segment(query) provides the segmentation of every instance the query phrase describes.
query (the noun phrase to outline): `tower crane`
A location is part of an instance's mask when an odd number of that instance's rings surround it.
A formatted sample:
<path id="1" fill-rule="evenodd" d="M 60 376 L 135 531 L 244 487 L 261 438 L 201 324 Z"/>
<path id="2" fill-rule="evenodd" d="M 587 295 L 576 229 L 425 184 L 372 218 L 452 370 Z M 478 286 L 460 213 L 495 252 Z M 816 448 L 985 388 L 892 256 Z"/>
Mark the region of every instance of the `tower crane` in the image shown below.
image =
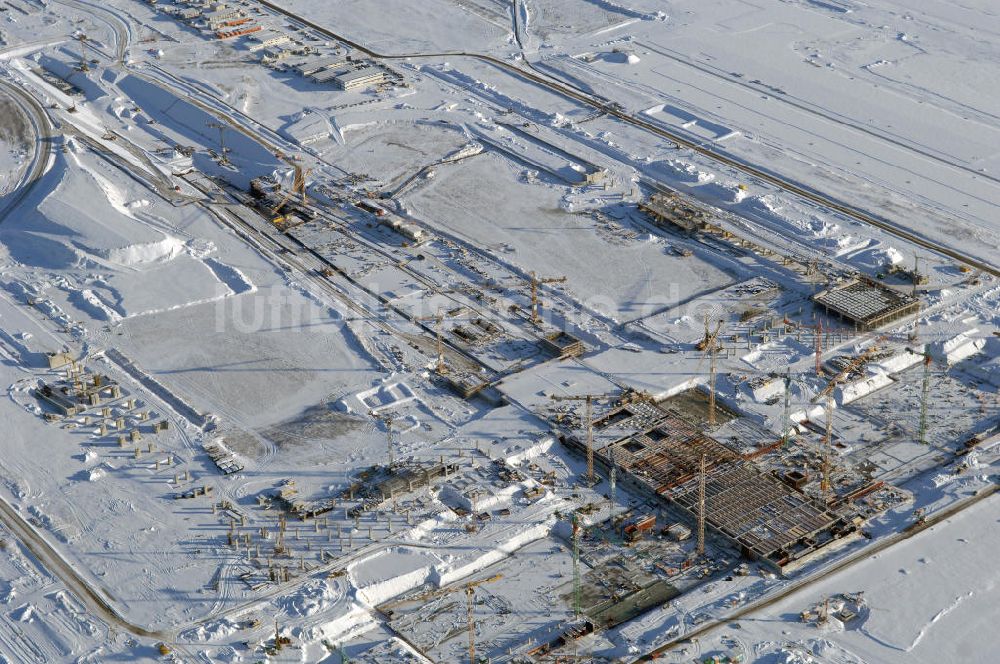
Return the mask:
<path id="1" fill-rule="evenodd" d="M 911 353 L 922 356 L 923 371 L 921 389 L 921 394 L 918 435 L 918 442 L 922 445 L 927 444 L 927 434 L 928 426 L 927 419 L 929 390 L 930 386 L 930 373 L 932 358 L 928 350 L 925 344 L 920 352 L 911 348 L 906 349 Z"/>
<path id="2" fill-rule="evenodd" d="M 831 486 L 830 477 L 830 457 L 832 446 L 832 424 L 834 400 L 833 391 L 842 381 L 858 368 L 865 364 L 876 353 L 881 349 L 881 344 L 888 336 L 882 335 L 875 340 L 873 344 L 850 362 L 829 381 L 825 388 L 812 398 L 813 404 L 824 398 L 825 424 L 821 478 L 821 491 L 823 504 L 827 505 Z"/>
<path id="3" fill-rule="evenodd" d="M 821 488 L 822 503 L 824 507 L 829 504 L 830 480 L 830 469 L 831 461 L 830 459 L 832 440 L 833 397 L 831 393 L 826 395 L 825 408 L 825 426 L 820 490 Z"/>
<path id="4" fill-rule="evenodd" d="M 722 325 L 723 321 L 719 320 L 714 331 L 709 334 L 708 320 L 706 315 L 705 324 L 706 333 L 704 340 L 698 344 L 699 349 L 704 351 L 710 359 L 708 423 L 709 427 L 714 427 L 716 423 L 716 394 L 715 390 L 716 378 L 717 353 L 719 348 L 718 338 Z"/>
<path id="5" fill-rule="evenodd" d="M 705 548 L 705 531 L 706 509 L 706 477 L 707 473 L 706 468 L 706 455 L 703 454 L 700 459 L 699 472 L 698 501 L 698 529 L 697 552 L 698 556 L 703 556 Z"/>
<path id="6" fill-rule="evenodd" d="M 567 281 L 567 276 L 557 277 L 539 278 L 534 271 L 529 273 L 530 277 L 531 299 L 531 319 L 533 323 L 538 324 L 541 322 L 540 309 L 539 286 L 546 284 L 563 283 Z"/>
<path id="7" fill-rule="evenodd" d="M 579 619 L 581 611 L 581 582 L 579 566 L 579 560 L 580 556 L 579 549 L 579 531 L 580 529 L 578 516 L 574 513 L 572 516 L 572 530 L 574 586 L 573 585 L 574 599 L 574 618 Z"/>
<path id="8" fill-rule="evenodd" d="M 433 591 L 409 598 L 396 601 L 379 607 L 384 612 L 393 607 L 414 602 L 422 602 L 427 600 L 438 599 L 460 590 L 464 591 L 466 598 L 466 608 L 467 628 L 469 640 L 469 664 L 475 664 L 475 624 L 474 620 L 475 598 L 475 591 L 478 587 L 498 581 L 503 578 L 503 574 L 496 574 L 487 578 Z"/>
<path id="9" fill-rule="evenodd" d="M 621 399 L 621 394 L 592 394 L 563 396 L 565 395 L 551 395 L 550 399 L 554 401 L 583 401 L 585 405 L 586 447 L 587 471 L 587 481 L 592 485 L 596 483 L 596 476 L 594 470 L 593 427 L 593 405 L 594 401 L 605 402 Z"/>
<path id="10" fill-rule="evenodd" d="M 80 43 L 80 60 L 79 71 L 84 72 L 89 72 L 89 66 L 86 59 L 85 46 L 88 40 L 86 34 L 81 33 L 77 38 Z"/>
<path id="11" fill-rule="evenodd" d="M 470 664 L 476 664 L 475 651 L 475 623 L 474 619 L 475 599 L 475 589 L 479 586 L 499 580 L 503 576 L 498 574 L 487 579 L 479 581 L 467 583 L 464 587 L 466 597 L 467 619 L 467 624 L 469 643 L 469 660 Z"/>

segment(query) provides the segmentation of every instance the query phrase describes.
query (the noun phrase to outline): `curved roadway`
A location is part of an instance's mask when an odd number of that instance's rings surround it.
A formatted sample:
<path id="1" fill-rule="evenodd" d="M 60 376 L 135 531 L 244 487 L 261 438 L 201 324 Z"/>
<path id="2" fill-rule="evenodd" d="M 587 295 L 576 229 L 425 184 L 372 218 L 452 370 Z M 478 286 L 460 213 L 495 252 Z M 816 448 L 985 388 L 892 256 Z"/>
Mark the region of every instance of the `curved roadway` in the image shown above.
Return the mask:
<path id="1" fill-rule="evenodd" d="M 7 501 L 0 497 L 0 521 L 15 535 L 46 569 L 52 573 L 87 606 L 90 611 L 110 624 L 136 635 L 154 638 L 163 636 L 160 632 L 152 631 L 131 623 L 121 616 L 104 595 L 96 590 L 93 584 L 81 576 L 37 531 L 34 527 L 21 517 Z"/>
<path id="2" fill-rule="evenodd" d="M 5 80 L 0 80 L 0 88 L 14 100 L 34 127 L 36 138 L 36 145 L 31 165 L 22 177 L 18 187 L 0 200 L 0 223 L 2 223 L 11 212 L 19 206 L 44 173 L 51 153 L 51 145 L 54 134 L 46 111 L 36 99 L 17 86 Z"/>

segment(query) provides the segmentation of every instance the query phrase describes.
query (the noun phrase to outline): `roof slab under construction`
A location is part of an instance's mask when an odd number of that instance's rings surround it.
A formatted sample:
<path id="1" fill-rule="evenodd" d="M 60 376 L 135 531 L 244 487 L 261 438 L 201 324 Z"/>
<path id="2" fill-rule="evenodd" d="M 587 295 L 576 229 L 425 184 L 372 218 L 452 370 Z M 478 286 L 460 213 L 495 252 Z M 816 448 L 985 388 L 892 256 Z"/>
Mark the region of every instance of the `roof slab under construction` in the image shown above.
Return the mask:
<path id="1" fill-rule="evenodd" d="M 828 312 L 836 315 L 863 330 L 872 330 L 901 319 L 918 311 L 920 306 L 919 300 L 912 296 L 898 292 L 868 279 L 857 279 L 826 289 L 813 296 L 812 300 Z"/>
<path id="2" fill-rule="evenodd" d="M 635 423 L 639 429 L 596 451 L 594 456 L 609 469 L 613 464 L 617 472 L 623 472 L 637 485 L 679 507 L 694 519 L 697 515 L 701 462 L 705 461 L 706 525 L 726 538 L 742 552 L 779 569 L 854 531 L 848 520 L 825 509 L 811 498 L 765 473 L 723 443 L 703 433 L 681 413 L 662 403 L 627 403 L 601 418 L 597 425 Z M 578 441 L 570 438 L 569 445 L 584 449 Z"/>

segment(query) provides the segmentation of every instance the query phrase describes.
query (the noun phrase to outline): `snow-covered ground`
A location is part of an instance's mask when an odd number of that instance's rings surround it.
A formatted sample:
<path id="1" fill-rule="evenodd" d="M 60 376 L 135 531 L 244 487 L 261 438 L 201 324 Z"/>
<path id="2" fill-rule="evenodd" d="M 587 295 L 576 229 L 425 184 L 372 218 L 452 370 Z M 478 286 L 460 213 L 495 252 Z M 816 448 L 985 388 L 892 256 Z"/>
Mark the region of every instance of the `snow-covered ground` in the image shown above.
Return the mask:
<path id="1" fill-rule="evenodd" d="M 746 661 L 799 663 L 942 662 L 987 658 L 1000 642 L 990 625 L 998 597 L 1000 579 L 995 565 L 984 564 L 982 551 L 997 546 L 997 529 L 983 525 L 997 523 L 1000 503 L 994 497 L 905 542 L 869 558 L 849 570 L 832 575 L 808 590 L 797 592 L 764 609 L 745 616 L 695 643 L 677 648 L 665 656 L 664 661 L 683 662 L 731 652 L 741 653 Z M 862 591 L 867 609 L 845 624 L 834 619 L 827 625 L 804 624 L 799 617 L 800 612 L 822 604 L 829 597 Z"/>
<path id="2" fill-rule="evenodd" d="M 954 509 L 997 483 L 1000 301 L 996 102 L 997 14 L 987 2 L 791 1 L 764 6 L 733 0 L 664 3 L 651 0 L 455 0 L 276 4 L 327 30 L 319 31 L 253 0 L 239 0 L 219 27 L 174 15 L 188 5 L 132 0 L 11 0 L 0 21 L 0 380 L 0 661 L 464 661 L 470 599 L 478 655 L 496 663 L 572 654 L 598 661 L 630 661 L 661 647 L 668 662 L 732 655 L 759 662 L 987 662 L 995 650 L 997 498 L 991 496 L 908 538 L 914 524 Z M 584 395 L 592 395 L 599 455 L 663 407 L 769 477 L 805 473 L 793 495 L 819 506 L 826 430 L 836 513 L 858 530 L 776 574 L 775 562 L 745 560 L 731 540 L 711 531 L 705 557 L 663 527 L 693 519 L 641 484 L 650 473 L 597 464 L 596 483 L 582 481 L 588 464 L 565 438 L 584 440 Z M 921 300 L 920 310 L 872 332 L 854 329 L 810 302 L 819 289 L 859 275 Z M 657 223 L 640 205 L 666 189 L 712 221 L 696 233 Z M 851 621 L 802 624 L 800 611 L 863 590 L 864 610 Z M 320 62 L 378 73 L 378 84 L 345 91 L 305 73 Z M 259 26 L 290 38 L 264 49 L 249 36 L 216 39 L 215 31 Z M 814 191 L 888 222 L 880 227 L 816 202 Z M 628 544 L 625 518 L 656 517 L 657 529 Z M 574 566 L 580 573 L 581 617 L 601 615 L 596 634 L 580 636 Z M 708 421 L 709 366 L 717 367 L 718 426 Z M 630 420 L 613 402 L 627 390 L 638 415 Z M 56 413 L 59 395 L 81 395 L 71 414 Z M 247 193 L 253 180 L 278 192 L 260 201 Z M 559 357 L 558 343 L 581 341 L 579 357 Z M 915 266 L 925 279 L 914 287 L 905 271 Z M 717 330 L 714 357 L 702 345 Z"/>

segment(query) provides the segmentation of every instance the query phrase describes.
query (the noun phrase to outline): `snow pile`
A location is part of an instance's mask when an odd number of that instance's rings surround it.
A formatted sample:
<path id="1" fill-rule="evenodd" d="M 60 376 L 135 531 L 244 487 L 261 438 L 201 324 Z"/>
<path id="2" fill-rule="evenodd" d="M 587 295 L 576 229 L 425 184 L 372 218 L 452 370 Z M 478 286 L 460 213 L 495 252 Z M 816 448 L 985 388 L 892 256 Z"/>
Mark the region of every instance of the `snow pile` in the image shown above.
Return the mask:
<path id="1" fill-rule="evenodd" d="M 189 641 L 209 642 L 216 641 L 226 638 L 236 633 L 241 629 L 240 625 L 227 618 L 222 619 L 192 628 L 181 633 L 180 637 L 184 640 Z"/>
<path id="2" fill-rule="evenodd" d="M 511 503 L 514 495 L 526 489 L 535 484 L 534 480 L 519 483 L 515 483 L 498 490 L 487 488 L 485 492 L 476 494 L 474 504 L 472 494 L 461 491 L 452 485 L 447 485 L 442 488 L 441 495 L 442 502 L 448 505 L 461 508 L 467 512 L 481 512 L 495 510 Z"/>
<path id="3" fill-rule="evenodd" d="M 818 660 L 807 653 L 799 651 L 782 651 L 777 653 L 772 661 L 776 664 L 819 664 Z"/>
<path id="4" fill-rule="evenodd" d="M 196 238 L 191 240 L 187 244 L 187 252 L 192 258 L 200 260 L 208 257 L 217 252 L 217 248 L 214 242 L 210 240 L 202 238 Z"/>
<path id="5" fill-rule="evenodd" d="M 841 405 L 845 405 L 874 392 L 893 383 L 893 379 L 885 373 L 878 372 L 858 380 L 844 384 L 839 389 L 839 401 Z"/>
<path id="6" fill-rule="evenodd" d="M 356 595 L 359 600 L 370 606 L 376 606 L 390 599 L 420 586 L 428 581 L 433 567 L 440 559 L 431 552 L 419 550 L 399 545 L 372 555 L 353 563 L 347 568 L 356 589 Z"/>
<path id="7" fill-rule="evenodd" d="M 524 448 L 519 445 L 515 445 L 506 449 L 504 453 L 507 463 L 512 466 L 517 465 L 543 454 L 549 450 L 555 442 L 555 438 L 551 436 L 544 436 L 534 443 Z"/>
<path id="8" fill-rule="evenodd" d="M 962 361 L 982 351 L 986 343 L 984 339 L 971 337 L 979 331 L 975 329 L 970 329 L 945 341 L 932 344 L 929 350 L 933 358 L 941 362 L 952 365 Z"/>
<path id="9" fill-rule="evenodd" d="M 715 179 L 715 175 L 711 173 L 699 170 L 697 166 L 689 162 L 671 159 L 667 159 L 651 163 L 652 169 L 662 172 L 667 179 L 692 184 L 707 184 Z"/>
<path id="10" fill-rule="evenodd" d="M 109 260 L 125 266 L 133 266 L 145 263 L 159 262 L 169 260 L 177 256 L 183 251 L 185 244 L 182 240 L 165 234 L 162 239 L 153 242 L 132 244 L 104 251 L 97 251 L 98 254 Z"/>
<path id="11" fill-rule="evenodd" d="M 405 381 L 395 380 L 391 377 L 380 385 L 357 394 L 356 398 L 360 405 L 362 412 L 378 412 L 385 409 L 398 406 L 402 404 L 417 399 L 414 392 Z"/>
<path id="12" fill-rule="evenodd" d="M 895 265 L 901 263 L 903 260 L 903 255 L 898 250 L 890 246 L 888 246 L 873 253 L 877 256 L 883 259 L 883 265 Z"/>
<path id="13" fill-rule="evenodd" d="M 883 359 L 878 360 L 876 364 L 872 365 L 885 372 L 891 374 L 903 371 L 919 363 L 922 356 L 912 352 L 907 349 L 905 349 L 900 352 Z"/>
<path id="14" fill-rule="evenodd" d="M 364 661 L 371 662 L 390 662 L 402 664 L 412 662 L 426 662 L 426 658 L 397 637 L 391 637 L 378 643 L 364 653 Z"/>
<path id="15" fill-rule="evenodd" d="M 739 204 L 747 198 L 749 193 L 746 187 L 734 182 L 710 182 L 703 187 L 700 191 L 704 194 L 709 194 L 720 202 L 728 204 Z"/>
<path id="16" fill-rule="evenodd" d="M 521 548 L 532 542 L 548 535 L 551 528 L 549 522 L 542 522 L 509 537 L 492 549 L 485 549 L 482 554 L 461 566 L 453 567 L 450 560 L 443 564 L 436 566 L 430 579 L 438 587 L 446 586 L 485 568 L 501 560 Z"/>
<path id="17" fill-rule="evenodd" d="M 784 378 L 777 376 L 748 384 L 748 389 L 755 402 L 762 403 L 775 396 L 781 395 L 785 392 L 784 385 Z"/>
<path id="18" fill-rule="evenodd" d="M 354 635 L 362 633 L 376 626 L 377 622 L 368 610 L 355 602 L 351 602 L 342 614 L 315 627 L 303 631 L 300 637 L 303 641 L 317 641 L 323 639 L 330 641 L 345 641 Z"/>
<path id="19" fill-rule="evenodd" d="M 316 579 L 303 585 L 296 594 L 281 598 L 278 603 L 279 607 L 290 617 L 309 617 L 327 609 L 338 602 L 343 596 L 342 592 L 335 588 L 327 581 L 323 579 Z"/>
<path id="20" fill-rule="evenodd" d="M 19 622 L 28 623 L 33 622 L 35 610 L 31 604 L 25 604 L 11 612 L 10 617 L 14 620 Z"/>
<path id="21" fill-rule="evenodd" d="M 1000 355 L 993 355 L 987 359 L 979 362 L 972 370 L 979 378 L 996 387 L 1000 387 Z"/>
<path id="22" fill-rule="evenodd" d="M 93 482 L 98 480 L 106 476 L 107 472 L 102 466 L 98 466 L 87 471 L 86 476 L 88 481 Z"/>
<path id="23" fill-rule="evenodd" d="M 89 289 L 83 289 L 77 293 L 77 306 L 91 315 L 94 319 L 99 320 L 115 322 L 121 320 L 122 316 L 105 304 L 93 290 Z"/>
<path id="24" fill-rule="evenodd" d="M 12 584 L 8 581 L 0 581 L 0 603 L 9 604 L 16 599 L 17 594 Z"/>

